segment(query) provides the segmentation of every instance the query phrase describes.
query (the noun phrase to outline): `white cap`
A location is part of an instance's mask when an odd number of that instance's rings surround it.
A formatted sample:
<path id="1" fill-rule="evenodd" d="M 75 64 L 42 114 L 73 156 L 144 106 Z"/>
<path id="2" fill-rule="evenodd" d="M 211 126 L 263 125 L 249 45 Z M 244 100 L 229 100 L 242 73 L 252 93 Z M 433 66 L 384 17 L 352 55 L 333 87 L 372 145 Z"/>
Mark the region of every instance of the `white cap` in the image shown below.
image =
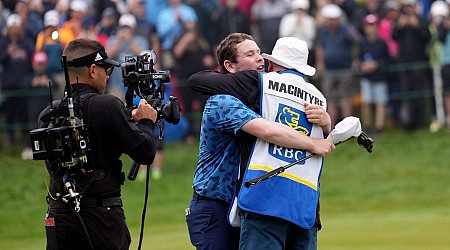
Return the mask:
<path id="1" fill-rule="evenodd" d="M 44 25 L 45 27 L 50 26 L 59 26 L 60 22 L 60 15 L 58 11 L 54 10 L 50 10 L 46 12 L 44 16 Z"/>
<path id="2" fill-rule="evenodd" d="M 306 42 L 297 38 L 291 37 L 283 37 L 278 39 L 272 51 L 271 55 L 263 53 L 262 57 L 279 65 L 289 69 L 294 69 L 301 73 L 309 76 L 313 76 L 317 70 L 313 67 L 307 65 L 308 57 L 308 47 Z"/>
<path id="3" fill-rule="evenodd" d="M 87 5 L 86 1 L 82 0 L 73 0 L 70 4 L 70 8 L 72 11 L 83 12 L 81 13 L 86 13 L 88 9 L 88 5 Z"/>
<path id="4" fill-rule="evenodd" d="M 136 19 L 134 15 L 127 13 L 128 14 L 123 14 L 120 18 L 118 22 L 118 25 L 121 26 L 128 26 L 134 28 L 136 25 Z"/>
<path id="5" fill-rule="evenodd" d="M 387 0 L 389 1 L 385 2 L 384 6 L 386 10 L 393 10 L 400 11 L 401 7 L 401 4 L 394 0 Z"/>
<path id="6" fill-rule="evenodd" d="M 402 3 L 404 5 L 413 5 L 417 4 L 417 0 L 403 0 Z"/>
<path id="7" fill-rule="evenodd" d="M 291 5 L 292 9 L 300 9 L 307 10 L 311 7 L 310 6 L 309 0 L 295 0 L 293 1 L 292 1 Z"/>
<path id="8" fill-rule="evenodd" d="M 443 1 L 438 0 L 431 3 L 430 12 L 431 16 L 447 16 L 449 13 L 449 7 L 447 3 Z"/>
<path id="9" fill-rule="evenodd" d="M 324 6 L 323 6 L 321 10 L 321 15 L 325 18 L 340 18 L 342 14 L 342 10 L 341 9 L 338 5 L 334 4 L 328 4 Z"/>
<path id="10" fill-rule="evenodd" d="M 19 26 L 23 25 L 22 24 L 22 20 L 21 17 L 17 14 L 12 14 L 8 16 L 6 23 L 6 27 Z"/>

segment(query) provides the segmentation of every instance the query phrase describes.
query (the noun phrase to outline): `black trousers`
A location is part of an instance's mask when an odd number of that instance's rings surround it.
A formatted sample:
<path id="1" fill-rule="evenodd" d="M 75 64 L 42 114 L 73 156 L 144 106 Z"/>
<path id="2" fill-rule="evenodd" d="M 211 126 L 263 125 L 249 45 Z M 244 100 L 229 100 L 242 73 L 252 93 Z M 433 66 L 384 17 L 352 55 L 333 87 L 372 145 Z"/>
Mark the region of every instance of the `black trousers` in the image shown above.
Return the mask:
<path id="1" fill-rule="evenodd" d="M 100 207 L 82 207 L 79 213 L 87 229 L 90 239 L 95 250 L 129 249 L 131 238 L 125 220 L 125 216 L 122 207 L 116 206 L 106 207 L 102 206 Z M 74 211 L 69 208 L 50 208 L 46 217 L 46 226 L 47 250 L 60 250 L 91 249 L 90 243 L 79 218 Z"/>

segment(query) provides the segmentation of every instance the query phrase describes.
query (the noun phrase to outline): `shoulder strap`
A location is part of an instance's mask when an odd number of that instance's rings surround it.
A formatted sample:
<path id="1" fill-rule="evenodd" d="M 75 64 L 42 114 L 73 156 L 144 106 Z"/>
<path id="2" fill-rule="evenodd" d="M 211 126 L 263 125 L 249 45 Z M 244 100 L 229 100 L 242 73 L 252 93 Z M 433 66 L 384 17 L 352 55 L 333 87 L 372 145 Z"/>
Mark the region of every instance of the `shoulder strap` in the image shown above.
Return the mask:
<path id="1" fill-rule="evenodd" d="M 79 96 L 79 102 L 81 106 L 82 107 L 80 107 L 83 113 L 82 115 L 84 120 L 85 120 L 85 123 L 88 123 L 88 111 L 92 102 L 93 99 L 90 97 L 92 97 L 99 94 L 96 93 L 84 93 Z"/>

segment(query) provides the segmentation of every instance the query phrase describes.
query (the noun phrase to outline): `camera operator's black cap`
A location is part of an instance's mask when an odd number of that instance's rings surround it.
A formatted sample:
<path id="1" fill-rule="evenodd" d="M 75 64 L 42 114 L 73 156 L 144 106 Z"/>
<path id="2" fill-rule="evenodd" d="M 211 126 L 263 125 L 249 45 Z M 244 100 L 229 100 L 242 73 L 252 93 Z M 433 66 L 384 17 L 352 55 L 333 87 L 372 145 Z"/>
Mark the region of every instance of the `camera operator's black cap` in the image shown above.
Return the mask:
<path id="1" fill-rule="evenodd" d="M 73 59 L 72 61 L 67 62 L 67 63 L 69 67 L 74 67 L 89 66 L 92 64 L 100 63 L 100 62 L 105 64 L 117 67 L 121 66 L 120 65 L 117 61 L 110 59 L 108 59 L 108 57 L 104 49 L 101 49 L 97 51 L 82 57 Z"/>

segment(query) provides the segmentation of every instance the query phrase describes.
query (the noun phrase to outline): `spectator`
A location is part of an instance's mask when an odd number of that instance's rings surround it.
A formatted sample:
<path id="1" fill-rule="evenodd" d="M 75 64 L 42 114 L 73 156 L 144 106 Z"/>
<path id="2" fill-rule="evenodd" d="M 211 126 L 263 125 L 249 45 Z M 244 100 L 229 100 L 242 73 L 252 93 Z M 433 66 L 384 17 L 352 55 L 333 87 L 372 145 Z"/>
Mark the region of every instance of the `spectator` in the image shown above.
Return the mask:
<path id="1" fill-rule="evenodd" d="M 59 31 L 59 35 L 61 40 L 63 44 L 67 44 L 71 41 L 75 39 L 82 30 L 83 29 L 82 24 L 88 10 L 88 4 L 83 0 L 73 0 L 70 4 L 70 11 L 69 18 L 62 26 Z"/>
<path id="2" fill-rule="evenodd" d="M 199 30 L 204 37 L 208 43 L 210 47 L 214 46 L 214 26 L 212 22 L 212 15 L 218 6 L 218 0 L 187 0 L 186 3 L 194 9 L 197 15 L 198 19 L 198 26 Z"/>
<path id="3" fill-rule="evenodd" d="M 5 113 L 5 123 L 7 127 L 6 131 L 7 135 L 3 146 L 7 148 L 15 142 L 15 129 L 19 129 L 21 136 L 21 144 L 25 147 L 27 144 L 28 133 L 27 128 L 27 100 L 22 90 L 28 87 L 24 81 L 24 76 L 32 73 L 31 61 L 34 48 L 34 42 L 29 39 L 24 33 L 24 29 L 21 17 L 17 14 L 12 14 L 7 18 L 6 27 L 6 35 L 0 39 L 0 64 L 3 68 L 1 76 L 1 87 L 2 91 L 6 96 L 3 105 L 3 109 Z"/>
<path id="4" fill-rule="evenodd" d="M 172 52 L 173 47 L 175 44 L 175 42 L 183 32 L 186 24 L 192 22 L 197 23 L 197 16 L 194 10 L 189 6 L 183 3 L 182 0 L 166 0 L 169 6 L 161 11 L 158 16 L 156 23 L 157 32 L 161 41 L 162 53 L 162 68 L 167 69 L 172 69 L 174 66 L 174 60 Z"/>
<path id="5" fill-rule="evenodd" d="M 47 72 L 48 58 L 47 53 L 42 51 L 38 51 L 33 54 L 32 61 L 33 73 L 30 74 L 24 77 L 24 81 L 25 85 L 29 87 L 29 91 L 30 95 L 27 99 L 28 106 L 27 110 L 27 114 L 28 130 L 37 129 L 37 122 L 39 114 L 48 104 L 50 99 L 49 95 L 59 88 L 59 86 L 55 84 L 55 82 L 51 75 Z M 21 156 L 23 160 L 31 160 L 32 158 L 31 142 L 28 139 L 28 144 L 22 152 Z M 52 92 L 49 91 L 49 81 L 51 84 Z"/>
<path id="6" fill-rule="evenodd" d="M 219 9 L 213 13 L 212 17 L 212 21 L 214 28 L 214 47 L 223 39 L 227 36 L 232 33 L 241 33 L 250 34 L 250 24 L 248 18 L 245 13 L 238 8 L 239 0 L 225 0 L 223 5 Z"/>
<path id="7" fill-rule="evenodd" d="M 321 11 L 324 6 L 328 4 L 329 4 L 329 0 L 318 0 L 314 2 L 314 4 L 311 9 L 312 16 L 314 17 L 316 23 L 316 27 L 318 28 L 326 24 L 326 18 L 321 15 Z M 348 14 L 347 15 L 348 17 Z"/>
<path id="8" fill-rule="evenodd" d="M 253 21 L 252 13 L 252 8 L 254 4 L 257 0 L 239 0 L 238 7 L 241 11 L 245 14 L 251 24 Z"/>
<path id="9" fill-rule="evenodd" d="M 352 70 L 356 67 L 356 61 L 352 53 L 359 42 L 359 33 L 343 20 L 342 11 L 336 4 L 327 4 L 321 10 L 321 15 L 326 19 L 326 23 L 319 28 L 317 45 L 316 50 L 316 67 L 318 72 L 322 74 L 322 89 L 324 94 L 328 100 L 328 112 L 331 117 L 333 126 L 339 120 L 339 108 L 341 117 L 352 116 L 352 98 L 357 92 L 357 86 L 354 82 Z"/>
<path id="10" fill-rule="evenodd" d="M 440 60 L 442 67 L 441 71 L 443 83 L 443 87 L 444 101 L 446 121 L 446 129 L 450 131 L 450 16 L 448 15 L 443 18 L 441 23 L 438 27 L 438 32 L 439 38 L 442 43 L 442 47 Z"/>
<path id="11" fill-rule="evenodd" d="M 56 10 L 51 10 L 46 12 L 44 16 L 44 23 L 45 29 L 41 32 L 38 35 L 36 42 L 35 51 L 42 51 L 46 53 L 48 60 L 46 66 L 47 73 L 51 75 L 54 80 L 53 84 L 59 86 L 58 93 L 54 93 L 59 97 L 61 96 L 64 89 L 64 83 L 65 83 L 63 70 L 61 66 L 60 59 L 62 55 L 62 51 L 67 44 L 63 44 L 61 40 L 59 35 L 60 15 Z"/>
<path id="12" fill-rule="evenodd" d="M 322 1 L 321 7 L 322 7 L 326 4 L 333 3 L 339 6 L 344 13 L 344 15 L 347 19 L 348 21 L 353 20 L 356 13 L 361 6 L 359 5 L 365 1 L 345 0 L 317 0 L 319 1 L 317 2 Z M 317 9 L 320 10 L 321 8 Z"/>
<path id="13" fill-rule="evenodd" d="M 432 119 L 429 128 L 431 132 L 436 132 L 442 128 L 445 124 L 445 110 L 443 101 L 442 90 L 442 86 L 441 63 L 440 59 L 441 55 L 442 43 L 439 37 L 438 28 L 441 24 L 445 17 L 449 16 L 449 8 L 447 3 L 441 0 L 437 0 L 432 3 L 429 13 L 429 27 L 431 38 L 429 43 L 427 47 L 427 51 L 430 59 L 430 64 L 432 68 L 433 74 L 433 87 L 434 97 Z"/>
<path id="14" fill-rule="evenodd" d="M 427 123 L 425 115 L 427 113 L 425 108 L 426 102 L 429 98 L 425 97 L 423 91 L 432 89 L 430 83 L 431 76 L 429 71 L 428 56 L 426 50 L 427 45 L 430 39 L 430 32 L 428 28 L 428 22 L 420 17 L 417 13 L 417 0 L 404 0 L 402 10 L 403 10 L 398 19 L 394 28 L 393 34 L 393 38 L 399 42 L 400 49 L 399 54 L 399 58 L 400 68 L 399 77 L 402 95 L 402 110 L 404 115 L 402 118 L 402 124 L 406 130 L 411 130 L 418 129 Z"/>
<path id="15" fill-rule="evenodd" d="M 199 30 L 195 23 L 190 23 L 186 24 L 186 29 L 174 47 L 173 52 L 176 62 L 175 72 L 178 78 L 178 85 L 180 89 L 181 99 L 180 101 L 183 106 L 183 111 L 187 118 L 190 124 L 190 130 L 185 139 L 185 142 L 189 143 L 193 143 L 196 137 L 197 139 L 199 135 L 201 112 L 206 101 L 206 97 L 186 87 L 187 79 L 193 74 L 199 71 L 207 69 L 213 69 L 216 65 L 215 61 L 208 43 Z"/>
<path id="16" fill-rule="evenodd" d="M 389 0 L 384 4 L 385 9 L 385 13 L 384 17 L 380 20 L 379 27 L 379 37 L 385 41 L 388 47 L 389 52 L 390 56 L 394 61 L 397 60 L 399 51 L 399 45 L 397 41 L 392 38 L 392 34 L 394 27 L 396 21 L 399 16 L 401 8 L 401 4 L 394 0 Z"/>
<path id="17" fill-rule="evenodd" d="M 102 13 L 100 21 L 97 24 L 96 29 L 98 33 L 107 36 L 108 38 L 115 34 L 117 27 L 119 16 L 119 15 L 116 10 L 112 7 L 107 7 L 109 8 L 104 9 Z"/>
<path id="18" fill-rule="evenodd" d="M 381 20 L 379 26 L 379 37 L 385 41 L 388 47 L 390 58 L 389 72 L 388 79 L 388 88 L 389 96 L 388 111 L 390 115 L 390 125 L 395 126 L 400 123 L 400 110 L 401 108 L 399 96 L 400 90 L 400 86 L 398 76 L 398 72 L 395 66 L 398 63 L 399 45 L 397 41 L 393 39 L 392 35 L 395 23 L 400 13 L 401 4 L 394 0 L 389 0 L 384 4 L 385 10 L 385 16 Z"/>
<path id="19" fill-rule="evenodd" d="M 104 11 L 108 8 L 112 8 L 119 16 L 123 14 L 127 13 L 127 0 L 91 0 L 92 2 L 93 9 L 94 13 L 90 13 L 91 15 L 95 17 L 97 22 L 99 22 L 102 17 Z"/>
<path id="20" fill-rule="evenodd" d="M 365 17 L 370 14 L 376 15 L 378 18 L 381 17 L 382 13 L 383 7 L 381 0 L 365 0 L 354 9 L 352 16 L 349 21 L 350 21 L 351 26 L 352 25 L 363 35 L 365 31 L 364 30 L 363 26 Z"/>
<path id="21" fill-rule="evenodd" d="M 166 0 L 144 0 L 146 5 L 145 18 L 149 23 L 155 26 L 157 22 L 159 14 L 163 10 L 167 7 L 168 7 L 168 1 Z"/>
<path id="22" fill-rule="evenodd" d="M 65 23 L 70 17 L 70 1 L 66 0 L 58 0 L 54 8 L 60 15 L 61 19 L 61 25 Z"/>
<path id="23" fill-rule="evenodd" d="M 309 0 L 293 0 L 291 5 L 293 12 L 287 14 L 283 16 L 281 20 L 280 25 L 279 37 L 294 37 L 304 41 L 307 43 L 309 52 L 308 60 L 308 64 L 314 65 L 314 59 L 315 55 L 314 50 L 314 42 L 316 34 L 316 24 L 314 18 L 308 14 L 308 12 L 310 5 Z"/>
<path id="24" fill-rule="evenodd" d="M 379 20 L 377 16 L 373 14 L 368 14 L 363 20 L 363 27 L 365 34 L 361 41 L 359 47 L 360 63 L 360 71 L 362 75 L 360 85 L 361 89 L 362 111 L 363 125 L 367 130 L 372 131 L 377 135 L 381 134 L 385 127 L 386 106 L 388 99 L 387 75 L 385 72 L 385 67 L 389 61 L 389 54 L 386 43 L 378 37 L 378 30 Z M 374 125 L 372 122 L 372 105 L 375 105 L 375 120 Z"/>
<path id="25" fill-rule="evenodd" d="M 51 10 L 54 10 L 58 1 L 59 0 L 42 0 L 42 4 L 44 9 L 44 13 L 45 13 Z"/>
<path id="26" fill-rule="evenodd" d="M 3 2 L 1 0 L 0 3 L 0 37 L 4 36 L 3 35 L 3 31 L 6 25 L 6 22 L 7 18 L 10 14 L 10 10 L 4 6 Z"/>
<path id="27" fill-rule="evenodd" d="M 40 2 L 32 1 L 28 2 L 21 0 L 16 1 L 15 8 L 15 12 L 21 16 L 22 20 L 22 25 L 25 30 L 25 36 L 29 37 L 34 43 L 36 40 L 37 36 L 44 28 L 42 17 L 43 11 L 43 7 Z"/>
<path id="28" fill-rule="evenodd" d="M 146 6 L 144 0 L 136 0 L 129 3 L 129 8 L 130 14 L 133 14 L 136 18 L 136 22 L 135 35 L 137 35 L 146 38 L 148 42 L 148 48 L 150 48 L 156 52 L 159 56 L 161 50 L 160 45 L 160 41 L 158 35 L 157 35 L 155 26 L 153 25 L 145 19 Z M 159 69 L 159 63 L 154 67 Z"/>
<path id="29" fill-rule="evenodd" d="M 101 34 L 97 32 L 95 19 L 92 17 L 88 16 L 83 19 L 82 25 L 82 29 L 78 35 L 77 34 L 77 39 L 82 38 L 99 41 L 102 45 L 106 46 L 106 45 L 108 41 L 109 37 L 104 34 Z"/>
<path id="30" fill-rule="evenodd" d="M 125 62 L 125 57 L 132 55 L 139 55 L 143 51 L 149 49 L 148 45 L 148 41 L 143 37 L 135 35 L 136 27 L 136 19 L 134 15 L 130 14 L 124 14 L 119 18 L 118 28 L 116 34 L 112 36 L 108 39 L 108 43 L 106 47 L 107 54 L 112 58 L 120 63 Z M 121 71 L 114 71 L 111 76 L 109 83 L 107 87 L 107 92 L 114 95 L 123 100 L 124 96 L 123 89 L 122 76 Z"/>
<path id="31" fill-rule="evenodd" d="M 290 12 L 291 7 L 288 1 L 282 0 L 261 0 L 255 2 L 252 7 L 252 18 L 255 23 L 258 34 L 259 39 L 257 39 L 262 52 L 267 53 L 271 51 L 275 44 L 279 36 L 279 30 L 281 18 L 286 14 Z"/>

